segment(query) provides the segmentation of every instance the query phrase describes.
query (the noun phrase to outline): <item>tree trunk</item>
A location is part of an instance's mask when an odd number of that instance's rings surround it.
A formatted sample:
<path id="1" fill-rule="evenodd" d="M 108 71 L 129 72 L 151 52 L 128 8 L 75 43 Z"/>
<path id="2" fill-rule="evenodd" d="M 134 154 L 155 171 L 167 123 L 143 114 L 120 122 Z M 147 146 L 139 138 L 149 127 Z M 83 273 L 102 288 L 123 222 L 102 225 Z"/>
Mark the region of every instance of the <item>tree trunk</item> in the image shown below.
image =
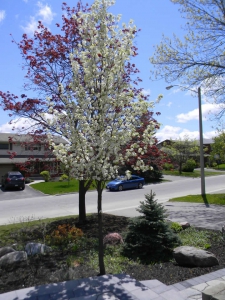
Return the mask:
<path id="1" fill-rule="evenodd" d="M 104 255 L 103 237 L 102 226 L 103 226 L 102 223 L 102 181 L 97 181 L 97 185 L 98 201 L 98 225 L 99 243 L 99 268 L 100 272 L 99 275 L 105 275 Z"/>
<path id="2" fill-rule="evenodd" d="M 86 220 L 86 210 L 85 197 L 86 193 L 85 186 L 85 182 L 84 180 L 80 180 L 79 183 L 79 223 L 84 223 Z"/>
<path id="3" fill-rule="evenodd" d="M 179 174 L 183 173 L 182 172 L 182 162 L 180 162 L 179 165 Z"/>

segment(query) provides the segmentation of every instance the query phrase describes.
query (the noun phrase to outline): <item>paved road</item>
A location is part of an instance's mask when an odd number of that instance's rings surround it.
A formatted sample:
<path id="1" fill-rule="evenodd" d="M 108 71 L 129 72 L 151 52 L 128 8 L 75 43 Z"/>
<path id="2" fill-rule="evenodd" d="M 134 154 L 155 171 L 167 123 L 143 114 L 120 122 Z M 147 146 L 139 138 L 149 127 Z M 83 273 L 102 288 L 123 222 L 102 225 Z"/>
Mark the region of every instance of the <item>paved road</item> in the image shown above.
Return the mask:
<path id="1" fill-rule="evenodd" d="M 170 198 L 200 193 L 200 178 L 167 177 L 165 178 L 176 181 L 168 181 L 163 183 L 148 185 L 141 189 L 118 192 L 113 192 L 103 191 L 103 212 L 132 217 L 138 215 L 136 209 L 145 198 L 145 194 L 149 193 L 152 189 L 156 194 L 156 199 L 161 203 L 167 204 Z M 60 216 L 74 215 L 78 215 L 78 194 L 70 194 L 58 196 L 47 196 L 39 193 L 38 196 L 24 199 L 0 200 L 0 224 L 6 224 L 10 222 L 18 222 L 22 219 L 31 218 L 44 218 Z M 172 218 L 176 219 L 180 218 L 189 221 L 192 217 L 192 224 L 196 224 L 201 227 L 204 227 L 208 219 L 215 224 L 217 224 L 218 229 L 224 221 L 225 211 L 221 210 L 218 214 L 218 208 L 209 208 L 203 206 L 192 209 L 193 205 L 189 205 L 186 207 L 177 207 L 178 203 L 165 207 L 173 213 Z M 206 177 L 206 193 L 225 192 L 224 188 L 225 175 Z M 86 199 L 86 207 L 87 213 L 95 213 L 97 210 L 97 195 L 95 191 L 87 192 Z M 192 210 L 193 217 L 188 213 Z M 185 216 L 182 214 L 186 211 Z"/>

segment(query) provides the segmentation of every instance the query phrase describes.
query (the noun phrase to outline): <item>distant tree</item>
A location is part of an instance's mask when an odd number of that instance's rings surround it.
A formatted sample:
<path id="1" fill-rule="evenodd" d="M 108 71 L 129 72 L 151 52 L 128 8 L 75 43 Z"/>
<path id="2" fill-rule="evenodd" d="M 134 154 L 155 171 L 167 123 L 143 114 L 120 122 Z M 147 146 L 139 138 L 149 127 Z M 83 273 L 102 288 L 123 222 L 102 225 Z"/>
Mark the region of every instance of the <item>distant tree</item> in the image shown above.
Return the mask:
<path id="1" fill-rule="evenodd" d="M 184 139 L 172 140 L 169 141 L 169 143 L 164 143 L 164 144 L 161 150 L 165 152 L 174 164 L 178 165 L 180 175 L 182 172 L 182 166 L 188 159 L 199 156 L 199 147 L 196 140 L 192 140 L 190 139 L 186 136 Z"/>
<path id="2" fill-rule="evenodd" d="M 221 162 L 225 162 L 225 132 L 223 132 L 218 135 L 218 136 L 213 139 L 214 141 L 211 146 L 211 150 L 210 157 L 211 161 L 216 161 L 220 160 Z"/>
<path id="3" fill-rule="evenodd" d="M 204 93 L 209 96 L 214 98 L 216 103 L 225 103 L 224 97 L 225 91 L 224 77 L 225 71 L 224 65 L 225 23 L 225 0 L 170 0 L 175 4 L 179 5 L 179 9 L 182 15 L 187 20 L 185 28 L 186 34 L 182 39 L 174 34 L 172 38 L 163 36 L 160 44 L 156 46 L 154 55 L 149 59 L 155 68 L 152 72 L 157 79 L 164 78 L 168 84 L 177 80 L 182 84 L 191 87 L 201 86 L 204 87 Z M 219 116 L 224 113 L 224 106 L 221 106 L 221 112 Z"/>

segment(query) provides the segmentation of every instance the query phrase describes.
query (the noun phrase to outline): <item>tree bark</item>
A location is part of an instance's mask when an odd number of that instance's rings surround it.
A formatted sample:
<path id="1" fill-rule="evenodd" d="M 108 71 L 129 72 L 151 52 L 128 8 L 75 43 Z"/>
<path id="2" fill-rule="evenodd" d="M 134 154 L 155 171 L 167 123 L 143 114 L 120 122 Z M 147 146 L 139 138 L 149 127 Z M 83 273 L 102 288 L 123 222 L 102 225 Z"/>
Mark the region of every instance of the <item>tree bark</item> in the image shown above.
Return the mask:
<path id="1" fill-rule="evenodd" d="M 84 223 L 86 220 L 86 213 L 85 196 L 86 193 L 85 188 L 85 182 L 84 180 L 80 180 L 79 183 L 79 223 Z"/>
<path id="2" fill-rule="evenodd" d="M 86 203 L 85 198 L 87 190 L 90 188 L 92 181 L 93 180 L 86 180 L 88 181 L 82 180 L 80 180 L 79 183 L 79 223 L 85 223 L 86 219 Z"/>
<path id="3" fill-rule="evenodd" d="M 102 221 L 102 181 L 97 181 L 97 185 L 98 201 L 98 226 L 99 244 L 99 268 L 100 272 L 99 275 L 105 275 L 104 255 L 103 237 L 102 226 L 103 228 Z"/>

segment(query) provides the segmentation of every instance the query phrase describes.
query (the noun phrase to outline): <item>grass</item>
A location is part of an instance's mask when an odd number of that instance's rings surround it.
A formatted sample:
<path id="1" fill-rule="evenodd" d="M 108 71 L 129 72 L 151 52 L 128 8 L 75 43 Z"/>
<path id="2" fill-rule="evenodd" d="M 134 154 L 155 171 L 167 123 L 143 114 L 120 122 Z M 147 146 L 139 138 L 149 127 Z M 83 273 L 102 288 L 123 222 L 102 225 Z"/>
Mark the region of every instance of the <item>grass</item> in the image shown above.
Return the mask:
<path id="1" fill-rule="evenodd" d="M 224 170 L 225 172 L 225 164 L 219 164 L 221 165 L 216 165 L 218 166 L 214 167 L 215 170 L 219 169 L 220 170 Z"/>
<path id="2" fill-rule="evenodd" d="M 21 230 L 19 229 L 28 228 L 32 228 L 36 226 L 42 226 L 43 224 L 47 224 L 52 222 L 55 221 L 60 220 L 67 219 L 74 216 L 57 217 L 53 218 L 41 219 L 35 220 L 33 216 L 26 218 L 12 219 L 10 223 L 11 224 L 4 225 L 0 225 L 0 241 L 5 244 L 10 243 L 12 242 L 10 237 L 12 232 L 15 232 Z"/>
<path id="3" fill-rule="evenodd" d="M 79 181 L 74 179 L 71 179 L 70 182 L 65 181 L 61 182 L 56 181 L 42 182 L 34 184 L 31 185 L 32 188 L 39 191 L 43 192 L 44 194 L 48 194 L 52 195 L 69 193 L 76 192 L 80 191 L 79 190 Z M 91 185 L 90 190 L 96 189 L 94 188 L 96 187 L 92 186 Z"/>
<path id="4" fill-rule="evenodd" d="M 175 170 L 173 171 L 169 171 L 163 170 L 163 175 L 168 175 L 179 176 L 190 177 L 194 178 L 201 177 L 201 172 L 197 170 L 194 170 L 194 172 L 182 172 L 180 175 L 179 171 Z M 219 172 L 214 172 L 205 170 L 205 172 L 204 170 L 205 176 L 212 176 L 223 175 L 223 173 Z"/>
<path id="5" fill-rule="evenodd" d="M 170 202 L 182 202 L 199 203 L 213 204 L 220 205 L 225 205 L 225 194 L 206 194 L 205 196 L 199 195 L 188 195 L 186 196 L 169 199 Z"/>

